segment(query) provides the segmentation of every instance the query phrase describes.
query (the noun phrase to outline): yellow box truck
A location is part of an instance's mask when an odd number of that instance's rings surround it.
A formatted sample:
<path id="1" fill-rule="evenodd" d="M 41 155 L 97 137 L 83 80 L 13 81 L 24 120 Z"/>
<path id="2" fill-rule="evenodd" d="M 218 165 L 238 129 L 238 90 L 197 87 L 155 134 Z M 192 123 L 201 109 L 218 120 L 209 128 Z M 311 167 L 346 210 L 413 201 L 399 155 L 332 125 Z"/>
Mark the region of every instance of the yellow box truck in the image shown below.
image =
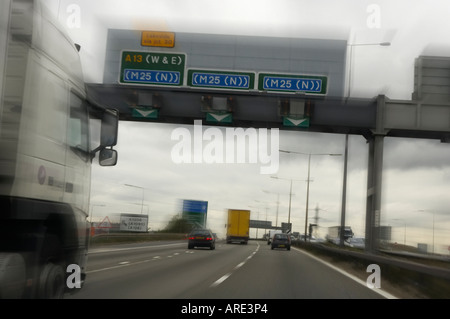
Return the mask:
<path id="1" fill-rule="evenodd" d="M 228 209 L 228 215 L 227 232 L 226 239 L 227 243 L 238 242 L 242 244 L 247 244 L 249 239 L 250 217 L 250 210 Z"/>

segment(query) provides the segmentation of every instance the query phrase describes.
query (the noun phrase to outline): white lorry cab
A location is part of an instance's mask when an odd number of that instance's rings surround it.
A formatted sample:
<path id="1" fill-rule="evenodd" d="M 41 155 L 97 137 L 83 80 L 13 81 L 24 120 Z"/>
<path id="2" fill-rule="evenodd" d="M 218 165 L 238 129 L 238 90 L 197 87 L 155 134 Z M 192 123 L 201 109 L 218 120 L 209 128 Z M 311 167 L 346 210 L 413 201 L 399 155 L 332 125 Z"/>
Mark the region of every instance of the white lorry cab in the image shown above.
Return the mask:
<path id="1" fill-rule="evenodd" d="M 117 144 L 118 112 L 106 109 L 89 102 L 86 93 L 78 50 L 44 6 L 45 1 L 31 0 L 1 0 L 0 5 L 0 260 L 0 298 L 62 298 L 66 292 L 75 292 L 81 288 L 85 279 L 89 233 L 88 218 L 91 178 L 91 166 L 97 153 L 100 165 L 111 166 L 116 164 L 117 152 L 111 148 Z M 91 136 L 93 128 L 98 128 L 98 145 L 92 145 Z"/>

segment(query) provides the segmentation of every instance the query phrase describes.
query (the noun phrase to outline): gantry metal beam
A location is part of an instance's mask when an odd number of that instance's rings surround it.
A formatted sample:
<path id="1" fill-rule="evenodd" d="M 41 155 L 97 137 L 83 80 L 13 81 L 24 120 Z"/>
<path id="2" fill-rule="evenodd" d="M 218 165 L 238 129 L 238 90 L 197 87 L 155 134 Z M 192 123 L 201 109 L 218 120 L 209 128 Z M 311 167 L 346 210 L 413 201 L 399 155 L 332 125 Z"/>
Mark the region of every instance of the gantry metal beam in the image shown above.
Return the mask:
<path id="1" fill-rule="evenodd" d="M 297 101 L 306 102 L 305 113 L 310 119 L 310 126 L 301 130 L 305 131 L 337 133 L 370 134 L 370 129 L 375 127 L 377 98 L 363 100 L 363 99 L 324 98 L 294 94 L 290 95 L 259 92 L 225 92 L 221 90 L 213 90 L 201 91 L 194 89 L 150 88 L 123 86 L 116 84 L 87 84 L 89 98 L 94 103 L 118 109 L 120 113 L 120 119 L 124 121 L 143 121 L 160 123 L 187 124 L 193 124 L 195 120 L 206 120 L 207 111 L 201 101 L 206 97 L 221 98 L 228 98 L 233 101 L 230 111 L 232 118 L 232 122 L 228 124 L 220 123 L 207 123 L 213 125 L 263 128 L 274 128 L 298 130 L 295 126 L 283 126 L 283 117 L 288 116 L 279 103 Z M 141 107 L 158 110 L 158 118 L 135 117 L 132 112 Z M 146 104 L 142 101 L 142 97 L 150 98 L 153 104 Z"/>

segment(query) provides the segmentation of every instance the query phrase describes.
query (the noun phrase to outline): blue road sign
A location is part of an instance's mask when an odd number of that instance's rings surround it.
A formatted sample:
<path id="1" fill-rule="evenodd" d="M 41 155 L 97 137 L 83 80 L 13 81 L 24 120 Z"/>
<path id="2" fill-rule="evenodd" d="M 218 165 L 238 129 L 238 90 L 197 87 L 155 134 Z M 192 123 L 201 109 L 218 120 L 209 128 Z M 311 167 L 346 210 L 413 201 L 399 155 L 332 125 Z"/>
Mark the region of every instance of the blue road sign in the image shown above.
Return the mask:
<path id="1" fill-rule="evenodd" d="M 135 83 L 152 84 L 168 84 L 179 85 L 181 79 L 180 72 L 174 71 L 165 71 L 145 70 L 125 69 L 124 72 L 123 82 Z"/>
<path id="2" fill-rule="evenodd" d="M 296 92 L 300 92 L 316 94 L 326 94 L 327 84 L 327 77 L 323 76 L 309 76 L 297 75 L 275 74 L 259 74 L 259 80 L 258 89 L 265 91 L 273 91 Z"/>
<path id="3" fill-rule="evenodd" d="M 211 88 L 235 89 L 248 90 L 254 88 L 255 73 L 249 72 L 220 71 L 207 70 L 188 70 L 188 86 L 194 87 Z"/>
<path id="4" fill-rule="evenodd" d="M 183 200 L 183 212 L 198 213 L 207 213 L 208 203 L 207 201 L 186 200 L 185 200 Z"/>

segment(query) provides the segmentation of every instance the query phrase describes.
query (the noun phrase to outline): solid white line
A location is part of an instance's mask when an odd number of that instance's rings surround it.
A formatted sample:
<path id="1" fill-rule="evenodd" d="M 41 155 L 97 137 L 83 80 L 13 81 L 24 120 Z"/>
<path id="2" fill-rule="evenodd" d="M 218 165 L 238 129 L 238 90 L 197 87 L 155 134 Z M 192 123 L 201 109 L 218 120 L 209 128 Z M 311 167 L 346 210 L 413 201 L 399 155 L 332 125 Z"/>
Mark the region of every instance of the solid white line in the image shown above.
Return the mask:
<path id="1" fill-rule="evenodd" d="M 299 252 L 303 253 L 320 262 L 337 271 L 353 280 L 362 285 L 370 289 L 367 285 L 367 283 L 355 276 L 350 274 L 339 268 L 303 250 L 302 250 L 292 247 L 292 248 L 298 252 Z M 371 289 L 375 292 L 389 299 L 398 299 L 398 298 L 391 294 L 379 288 L 375 288 L 377 289 Z"/>

